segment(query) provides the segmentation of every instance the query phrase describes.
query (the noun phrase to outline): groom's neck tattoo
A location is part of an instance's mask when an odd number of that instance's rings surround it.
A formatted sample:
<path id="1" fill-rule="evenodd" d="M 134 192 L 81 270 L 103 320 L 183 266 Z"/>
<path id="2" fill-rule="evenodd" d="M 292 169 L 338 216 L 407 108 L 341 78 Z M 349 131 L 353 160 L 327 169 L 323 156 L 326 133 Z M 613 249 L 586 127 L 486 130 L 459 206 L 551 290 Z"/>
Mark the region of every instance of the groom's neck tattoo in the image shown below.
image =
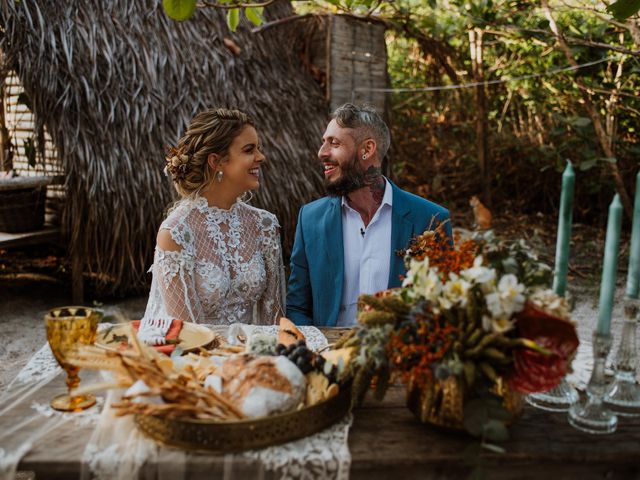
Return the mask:
<path id="1" fill-rule="evenodd" d="M 382 172 L 381 168 L 371 165 L 364 173 L 364 182 L 369 188 L 375 202 L 379 205 L 381 204 L 384 195 L 385 185 L 385 181 Z"/>

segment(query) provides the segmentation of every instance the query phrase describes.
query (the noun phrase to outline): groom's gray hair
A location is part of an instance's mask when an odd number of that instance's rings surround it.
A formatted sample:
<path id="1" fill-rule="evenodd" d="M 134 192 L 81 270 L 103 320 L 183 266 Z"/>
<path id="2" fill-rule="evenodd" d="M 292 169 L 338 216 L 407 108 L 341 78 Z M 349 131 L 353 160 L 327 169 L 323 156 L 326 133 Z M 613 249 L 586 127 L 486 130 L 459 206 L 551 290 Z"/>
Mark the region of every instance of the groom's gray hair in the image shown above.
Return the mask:
<path id="1" fill-rule="evenodd" d="M 389 129 L 386 124 L 373 106 L 367 104 L 359 106 L 349 103 L 347 103 L 337 108 L 333 113 L 332 116 L 340 127 L 353 129 L 355 132 L 355 136 L 354 140 L 358 143 L 369 137 L 375 139 L 380 160 L 383 160 L 390 146 L 390 134 Z"/>

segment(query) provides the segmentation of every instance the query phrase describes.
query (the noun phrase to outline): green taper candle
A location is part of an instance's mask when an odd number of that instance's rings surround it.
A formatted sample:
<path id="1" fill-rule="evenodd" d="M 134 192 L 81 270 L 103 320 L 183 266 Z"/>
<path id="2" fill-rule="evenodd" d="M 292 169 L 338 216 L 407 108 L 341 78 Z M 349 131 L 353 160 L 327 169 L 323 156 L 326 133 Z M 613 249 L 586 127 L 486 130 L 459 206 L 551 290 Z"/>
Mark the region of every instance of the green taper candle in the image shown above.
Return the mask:
<path id="1" fill-rule="evenodd" d="M 640 273 L 640 172 L 638 172 L 636 181 L 635 198 L 633 216 L 632 231 L 630 249 L 628 272 L 626 290 L 626 296 L 629 298 L 637 299 L 639 295 Z"/>
<path id="2" fill-rule="evenodd" d="M 557 237 L 553 291 L 560 296 L 565 296 L 567 281 L 568 263 L 571 233 L 574 191 L 575 177 L 574 171 L 571 162 L 567 160 L 567 165 L 562 176 L 562 187 L 558 222 Z"/>
<path id="3" fill-rule="evenodd" d="M 609 208 L 602 277 L 601 281 L 599 310 L 599 314 L 597 326 L 597 333 L 604 336 L 609 336 L 615 289 L 620 237 L 622 216 L 622 206 L 618 194 L 616 194 Z"/>

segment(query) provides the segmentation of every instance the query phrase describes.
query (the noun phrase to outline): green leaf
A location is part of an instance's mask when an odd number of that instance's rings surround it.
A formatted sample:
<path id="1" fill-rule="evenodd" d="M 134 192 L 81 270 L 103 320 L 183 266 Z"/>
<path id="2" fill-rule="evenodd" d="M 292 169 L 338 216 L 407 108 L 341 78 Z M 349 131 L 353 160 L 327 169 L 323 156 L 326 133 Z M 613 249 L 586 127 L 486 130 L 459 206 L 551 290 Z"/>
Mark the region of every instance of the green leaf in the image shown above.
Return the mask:
<path id="1" fill-rule="evenodd" d="M 640 0 L 618 0 L 606 8 L 617 20 L 625 20 L 639 11 L 640 11 Z"/>
<path id="2" fill-rule="evenodd" d="M 464 428 L 471 434 L 475 436 L 481 436 L 483 432 L 485 423 L 488 421 L 488 414 L 485 402 L 481 399 L 474 399 L 466 403 L 464 409 L 464 421 L 463 419 Z"/>
<path id="3" fill-rule="evenodd" d="M 509 434 L 507 429 L 504 423 L 498 420 L 491 419 L 486 422 L 484 426 L 484 437 L 494 442 L 503 442 L 509 440 Z"/>
<path id="4" fill-rule="evenodd" d="M 480 463 L 480 459 L 482 444 L 474 442 L 466 447 L 463 452 L 463 461 L 467 466 L 474 467 L 478 466 Z"/>
<path id="5" fill-rule="evenodd" d="M 473 470 L 468 478 L 470 480 L 486 480 L 487 478 L 486 472 L 484 468 L 481 466 L 477 466 L 477 467 L 473 469 Z"/>
<path id="6" fill-rule="evenodd" d="M 34 142 L 33 138 L 28 138 L 24 140 L 24 152 L 28 162 L 29 166 L 33 168 L 36 166 L 36 151 Z"/>
<path id="7" fill-rule="evenodd" d="M 591 124 L 591 119 L 587 117 L 577 117 L 573 119 L 572 119 L 570 123 L 574 126 L 577 127 L 585 127 Z"/>
<path id="8" fill-rule="evenodd" d="M 235 32 L 239 23 L 240 19 L 240 12 L 239 8 L 234 8 L 227 11 L 227 24 L 229 28 L 232 32 Z"/>
<path id="9" fill-rule="evenodd" d="M 614 157 L 603 157 L 599 159 L 600 161 L 613 164 L 617 163 L 617 159 Z"/>
<path id="10" fill-rule="evenodd" d="M 494 453 L 501 454 L 502 454 L 506 453 L 506 449 L 498 445 L 487 443 L 482 443 L 482 448 L 483 448 Z"/>
<path id="11" fill-rule="evenodd" d="M 195 12 L 196 6 L 196 0 L 162 0 L 163 8 L 167 16 L 172 19 L 178 21 L 184 21 L 192 17 Z"/>
<path id="12" fill-rule="evenodd" d="M 254 7 L 247 7 L 244 11 L 246 17 L 250 22 L 256 26 L 257 26 L 261 25 L 263 20 Z"/>
<path id="13" fill-rule="evenodd" d="M 593 158 L 581 162 L 579 165 L 579 169 L 582 171 L 586 171 L 589 170 L 595 166 L 596 166 L 597 162 L 597 158 Z"/>

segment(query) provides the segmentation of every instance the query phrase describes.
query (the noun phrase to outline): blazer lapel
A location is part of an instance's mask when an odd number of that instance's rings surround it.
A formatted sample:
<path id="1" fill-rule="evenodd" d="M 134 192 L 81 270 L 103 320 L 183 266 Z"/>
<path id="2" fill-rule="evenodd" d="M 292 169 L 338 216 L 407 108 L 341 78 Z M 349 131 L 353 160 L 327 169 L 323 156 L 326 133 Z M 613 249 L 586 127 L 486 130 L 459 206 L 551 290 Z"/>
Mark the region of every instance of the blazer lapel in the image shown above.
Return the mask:
<path id="1" fill-rule="evenodd" d="M 333 300 L 332 304 L 326 306 L 329 322 L 328 326 L 335 326 L 340 306 L 344 281 L 344 260 L 343 237 L 341 206 L 341 199 L 337 198 L 332 198 L 332 202 L 326 213 L 322 234 L 325 239 L 325 248 L 327 261 L 323 283 L 330 291 L 337 292 L 330 296 Z"/>
<path id="2" fill-rule="evenodd" d="M 401 286 L 400 275 L 404 275 L 405 271 L 403 257 L 396 255 L 398 251 L 406 248 L 410 239 L 414 234 L 414 225 L 411 219 L 411 212 L 403 198 L 402 191 L 390 181 L 393 190 L 392 213 L 391 240 L 390 265 L 389 273 L 388 288 L 392 288 Z"/>

